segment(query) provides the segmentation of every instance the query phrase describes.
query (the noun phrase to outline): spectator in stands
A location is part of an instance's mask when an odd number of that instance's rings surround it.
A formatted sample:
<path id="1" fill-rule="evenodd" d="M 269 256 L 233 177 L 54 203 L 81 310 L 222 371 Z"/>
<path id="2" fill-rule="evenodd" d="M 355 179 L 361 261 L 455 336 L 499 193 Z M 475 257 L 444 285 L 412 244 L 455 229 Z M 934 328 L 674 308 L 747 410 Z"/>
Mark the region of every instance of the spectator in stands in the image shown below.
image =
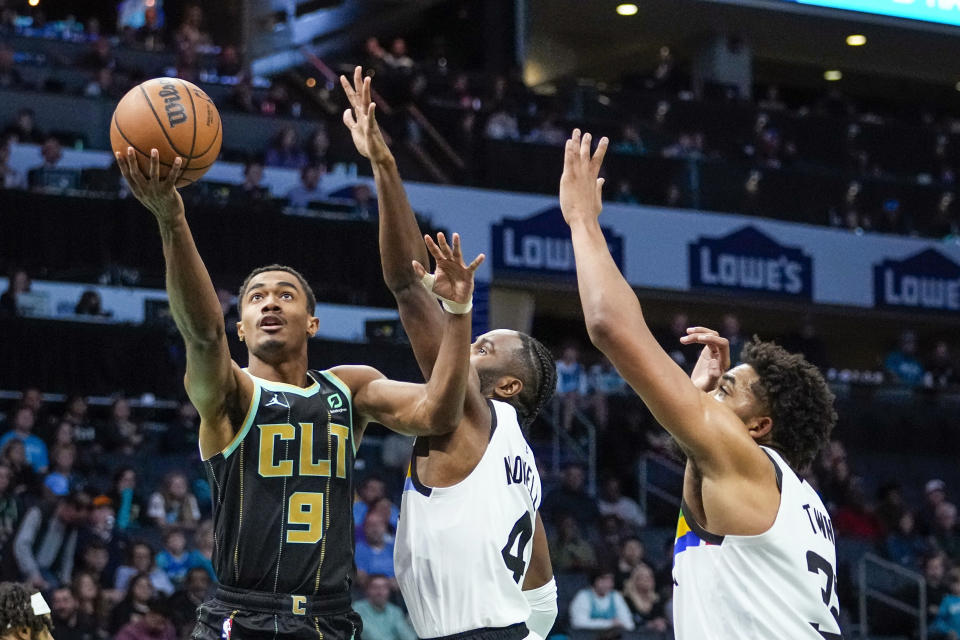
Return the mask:
<path id="1" fill-rule="evenodd" d="M 182 472 L 172 471 L 165 476 L 161 490 L 153 493 L 150 499 L 147 515 L 152 519 L 155 525 L 163 531 L 184 529 L 192 532 L 197 528 L 201 516 L 196 498 L 189 488 L 187 478 Z"/>
<path id="2" fill-rule="evenodd" d="M 619 153 L 640 155 L 645 153 L 646 149 L 638 128 L 635 123 L 630 123 L 623 126 L 619 141 L 613 145 L 612 150 Z"/>
<path id="3" fill-rule="evenodd" d="M 917 347 L 917 341 L 916 334 L 910 330 L 906 330 L 901 333 L 898 348 L 888 353 L 884 361 L 884 366 L 892 382 L 909 387 L 917 387 L 923 383 L 925 372 L 923 366 L 916 357 Z"/>
<path id="4" fill-rule="evenodd" d="M 131 419 L 132 414 L 129 402 L 126 398 L 115 398 L 112 404 L 110 417 L 101 430 L 103 438 L 106 442 L 107 447 L 111 450 L 126 456 L 131 456 L 143 443 L 145 439 L 141 425 Z"/>
<path id="5" fill-rule="evenodd" d="M 23 442 L 28 463 L 38 473 L 46 473 L 49 466 L 48 449 L 43 440 L 32 433 L 35 426 L 35 414 L 29 407 L 21 406 L 16 411 L 9 431 L 0 438 L 0 449 L 14 438 Z"/>
<path id="6" fill-rule="evenodd" d="M 178 637 L 189 637 L 191 632 L 195 625 L 197 616 L 196 612 L 198 607 L 209 598 L 213 582 L 209 574 L 203 568 L 195 567 L 188 571 L 183 587 L 172 595 L 168 601 L 171 613 L 171 620 L 178 632 Z"/>
<path id="7" fill-rule="evenodd" d="M 562 425 L 565 431 L 570 432 L 572 428 L 575 413 L 580 407 L 588 391 L 587 377 L 584 368 L 579 359 L 580 355 L 578 349 L 572 345 L 564 348 L 561 359 L 556 363 L 557 373 L 557 386 L 556 393 L 561 402 L 562 412 Z"/>
<path id="8" fill-rule="evenodd" d="M 83 91 L 83 95 L 87 97 L 115 99 L 121 97 L 122 92 L 115 82 L 114 72 L 108 67 L 102 67 L 96 71 L 95 75 L 86 85 Z"/>
<path id="9" fill-rule="evenodd" d="M 5 136 L 0 139 L 0 189 L 22 189 L 26 188 L 26 181 L 23 172 L 9 164 L 9 160 L 12 150 L 12 142 L 10 137 Z"/>
<path id="10" fill-rule="evenodd" d="M 365 517 L 363 527 L 363 538 L 356 541 L 355 550 L 355 562 L 357 570 L 356 581 L 361 588 L 366 588 L 370 577 L 377 574 L 385 576 L 390 579 L 390 586 L 393 591 L 398 590 L 393 563 L 394 543 L 393 539 L 387 535 L 387 522 L 381 514 L 371 511 Z"/>
<path id="11" fill-rule="evenodd" d="M 895 482 L 889 482 L 880 486 L 877 491 L 877 505 L 874 511 L 877 520 L 885 534 L 896 530 L 899 526 L 901 517 L 906 512 L 906 507 L 901 486 Z"/>
<path id="12" fill-rule="evenodd" d="M 20 520 L 22 512 L 22 506 L 15 492 L 15 487 L 13 483 L 13 473 L 10 467 L 0 461 L 0 557 L 9 554 L 9 544 L 12 539 Z"/>
<path id="13" fill-rule="evenodd" d="M 75 571 L 70 582 L 72 593 L 77 602 L 79 612 L 94 623 L 98 629 L 103 629 L 107 611 L 107 603 L 104 597 L 102 590 L 92 575 L 83 571 Z"/>
<path id="14" fill-rule="evenodd" d="M 576 518 L 581 527 L 590 528 L 599 520 L 599 512 L 596 502 L 584 489 L 585 481 L 585 471 L 583 466 L 577 463 L 572 462 L 566 464 L 562 472 L 561 485 L 546 495 L 541 507 L 541 511 L 548 520 L 555 524 L 559 522 L 563 515 L 571 515 Z"/>
<path id="15" fill-rule="evenodd" d="M 601 354 L 598 362 L 589 368 L 588 375 L 588 389 L 590 396 L 590 402 L 593 408 L 594 418 L 598 428 L 602 430 L 606 428 L 609 420 L 609 397 L 628 393 L 628 387 L 625 381 L 611 364 L 606 356 Z"/>
<path id="16" fill-rule="evenodd" d="M 373 474 L 367 476 L 360 482 L 357 492 L 358 499 L 354 502 L 353 509 L 354 524 L 359 533 L 364 524 L 367 513 L 379 502 L 386 497 L 386 484 L 380 476 Z M 396 506 L 391 504 L 391 508 L 387 520 L 388 527 L 396 531 L 399 515 L 399 511 Z"/>
<path id="17" fill-rule="evenodd" d="M 501 105 L 488 116 L 484 129 L 484 133 L 485 137 L 495 140 L 518 140 L 520 136 L 518 120 L 510 108 L 506 105 Z"/>
<path id="18" fill-rule="evenodd" d="M 44 486 L 52 496 L 63 496 L 68 495 L 70 491 L 78 488 L 79 479 L 74 472 L 74 467 L 76 460 L 76 449 L 74 445 L 60 445 L 54 449 L 51 456 L 52 466 L 50 471 L 44 480 Z"/>
<path id="19" fill-rule="evenodd" d="M 38 423 L 46 423 L 49 418 L 48 412 L 44 402 L 42 391 L 37 386 L 27 386 L 21 392 L 21 399 L 20 404 L 31 408 L 34 412 L 37 419 Z"/>
<path id="20" fill-rule="evenodd" d="M 412 58 L 408 54 L 405 38 L 397 37 L 391 43 L 389 51 L 383 57 L 384 62 L 392 71 L 411 72 L 415 64 Z"/>
<path id="21" fill-rule="evenodd" d="M 933 623 L 930 627 L 931 638 L 943 638 L 947 640 L 957 640 L 960 636 L 960 568 L 953 568 L 948 572 L 947 583 L 949 591 L 940 602 L 937 615 Z"/>
<path id="22" fill-rule="evenodd" d="M 622 590 L 624 585 L 636 568 L 644 563 L 645 548 L 639 538 L 631 536 L 623 539 L 619 547 L 619 555 L 616 561 L 614 579 L 615 588 Z"/>
<path id="23" fill-rule="evenodd" d="M 881 526 L 867 504 L 866 498 L 860 478 L 853 477 L 849 484 L 841 502 L 831 515 L 836 533 L 842 536 L 872 541 L 877 541 L 882 534 Z"/>
<path id="24" fill-rule="evenodd" d="M 391 581 L 387 576 L 379 574 L 369 575 L 365 592 L 366 598 L 353 603 L 353 608 L 360 616 L 363 621 L 363 636 L 365 640 L 416 640 L 416 634 L 400 608 L 394 604 L 390 602 L 391 588 Z"/>
<path id="25" fill-rule="evenodd" d="M 957 526 L 957 506 L 950 502 L 942 502 L 936 507 L 935 518 L 930 541 L 931 546 L 945 553 L 953 561 L 960 561 L 960 533 Z"/>
<path id="26" fill-rule="evenodd" d="M 243 71 L 243 63 L 238 48 L 232 44 L 227 45 L 222 48 L 217 61 L 217 75 L 222 78 L 239 76 Z"/>
<path id="27" fill-rule="evenodd" d="M 301 169 L 301 181 L 299 185 L 291 189 L 287 194 L 287 199 L 289 206 L 295 209 L 306 209 L 311 202 L 319 201 L 323 199 L 324 195 L 321 185 L 321 181 L 322 177 L 325 172 L 325 167 L 317 165 L 307 165 Z"/>
<path id="28" fill-rule="evenodd" d="M 685 371 L 689 373 L 692 371 L 695 361 L 687 353 L 680 342 L 680 338 L 687 335 L 686 329 L 690 326 L 688 315 L 684 312 L 680 311 L 673 314 L 670 321 L 669 330 L 664 333 L 659 333 L 658 337 L 658 341 L 671 358 Z"/>
<path id="29" fill-rule="evenodd" d="M 104 36 L 92 41 L 87 52 L 80 58 L 78 66 L 85 69 L 92 70 L 108 69 L 114 71 L 117 67 L 117 60 L 112 48 L 110 40 Z"/>
<path id="30" fill-rule="evenodd" d="M 727 313 L 723 315 L 719 332 L 722 337 L 727 338 L 729 343 L 731 363 L 737 364 L 740 360 L 742 350 L 745 343 L 745 337 L 742 335 L 740 322 L 738 316 L 732 313 Z"/>
<path id="31" fill-rule="evenodd" d="M 527 142 L 557 146 L 564 144 L 568 133 L 562 128 L 557 123 L 558 118 L 556 114 L 550 113 L 543 117 L 543 119 L 531 130 L 526 139 Z"/>
<path id="32" fill-rule="evenodd" d="M 19 71 L 15 68 L 14 51 L 12 47 L 4 43 L 0 43 L 0 88 L 19 88 L 24 84 L 22 76 Z"/>
<path id="33" fill-rule="evenodd" d="M 240 76 L 229 97 L 228 105 L 234 109 L 246 113 L 259 113 L 260 109 L 259 105 L 254 98 L 252 81 L 248 74 L 245 73 Z"/>
<path id="34" fill-rule="evenodd" d="M 947 498 L 946 485 L 942 479 L 932 479 L 926 482 L 924 489 L 924 503 L 921 507 L 917 519 L 917 531 L 923 535 L 929 535 L 933 529 L 936 517 L 936 510 L 941 503 L 945 502 Z"/>
<path id="35" fill-rule="evenodd" d="M 807 361 L 823 369 L 829 366 L 826 347 L 822 339 L 818 336 L 817 329 L 812 317 L 805 315 L 797 332 L 784 340 L 784 348 L 793 353 L 801 353 Z"/>
<path id="36" fill-rule="evenodd" d="M 30 293 L 31 289 L 31 280 L 26 270 L 18 268 L 12 271 L 8 280 L 8 286 L 6 290 L 0 297 L 0 316 L 15 316 L 20 314 L 20 306 L 17 299 L 20 294 Z"/>
<path id="37" fill-rule="evenodd" d="M 311 133 L 307 141 L 305 150 L 307 155 L 308 164 L 324 166 L 328 165 L 328 155 L 330 144 L 329 134 L 325 124 L 320 123 Z"/>
<path id="38" fill-rule="evenodd" d="M 106 564 L 98 569 L 100 576 L 100 585 L 106 589 L 112 589 L 116 582 L 116 572 L 128 556 L 128 541 L 124 533 L 116 528 L 116 512 L 110 498 L 105 495 L 99 495 L 93 499 L 89 525 L 81 531 L 78 541 L 78 548 L 83 549 L 88 545 L 102 545 L 107 554 Z"/>
<path id="39" fill-rule="evenodd" d="M 94 620 L 79 611 L 78 603 L 71 590 L 67 587 L 60 587 L 52 591 L 50 604 L 51 610 L 51 617 L 56 634 L 57 640 L 95 640 L 97 636 L 97 626 Z"/>
<path id="40" fill-rule="evenodd" d="M 293 115 L 292 105 L 289 94 L 285 86 L 275 82 L 270 88 L 265 98 L 261 100 L 259 106 L 261 114 L 267 116 L 279 115 L 280 116 Z M 300 166 L 296 166 L 291 168 L 300 168 Z"/>
<path id="41" fill-rule="evenodd" d="M 600 498 L 597 504 L 599 513 L 603 515 L 616 515 L 631 529 L 635 531 L 646 526 L 646 516 L 636 501 L 622 494 L 620 480 L 612 476 L 605 480 Z"/>
<path id="42" fill-rule="evenodd" d="M 131 581 L 136 575 L 143 574 L 148 576 L 150 583 L 157 592 L 166 595 L 172 595 L 175 589 L 173 584 L 167 574 L 156 565 L 154 549 L 147 543 L 141 541 L 131 545 L 128 551 L 127 564 L 118 567 L 115 576 L 114 589 L 121 592 L 127 592 Z"/>
<path id="43" fill-rule="evenodd" d="M 551 562 L 555 572 L 559 574 L 575 572 L 582 572 L 596 567 L 597 561 L 594 549 L 581 534 L 580 526 L 574 516 L 569 514 L 562 517 L 557 528 L 557 535 L 550 545 Z"/>
<path id="44" fill-rule="evenodd" d="M 4 138 L 12 138 L 13 142 L 22 144 L 29 143 L 38 144 L 45 140 L 44 134 L 36 127 L 35 120 L 35 116 L 33 110 L 28 108 L 22 108 L 17 113 L 15 121 L 6 127 L 3 133 Z"/>
<path id="45" fill-rule="evenodd" d="M 141 515 L 147 512 L 143 498 L 138 492 L 136 486 L 137 478 L 136 471 L 130 467 L 121 467 L 114 473 L 112 488 L 108 496 L 116 509 L 116 526 L 119 531 L 127 531 L 139 528 Z"/>
<path id="46" fill-rule="evenodd" d="M 636 627 L 662 633 L 666 632 L 669 626 L 665 613 L 663 600 L 657 590 L 653 570 L 647 565 L 642 563 L 635 567 L 622 589 L 624 599 L 631 613 Z"/>
<path id="47" fill-rule="evenodd" d="M 176 529 L 170 529 L 163 535 L 164 547 L 158 554 L 156 560 L 157 566 L 165 572 L 175 586 L 179 586 L 185 578 L 188 571 L 195 567 L 203 568 L 210 574 L 211 578 L 216 578 L 209 560 L 195 549 L 188 549 L 186 536 L 182 530 Z"/>
<path id="48" fill-rule="evenodd" d="M 99 317 L 108 317 L 112 314 L 102 308 L 102 300 L 98 291 L 94 289 L 87 289 L 82 293 L 74 310 L 75 315 L 89 315 Z"/>
<path id="49" fill-rule="evenodd" d="M 7 444 L 0 448 L 0 462 L 11 470 L 12 477 L 11 481 L 14 495 L 19 496 L 26 492 L 34 493 L 40 482 L 40 476 L 27 461 L 25 444 L 20 440 L 15 438 L 10 440 Z"/>
<path id="50" fill-rule="evenodd" d="M 635 627 L 632 615 L 626 602 L 621 594 L 614 590 L 613 572 L 601 569 L 593 572 L 591 576 L 591 586 L 580 590 L 571 601 L 569 612 L 571 628 L 576 631 L 591 630 L 621 629 L 627 631 L 633 631 Z"/>
<path id="51" fill-rule="evenodd" d="M 116 633 L 115 640 L 177 640 L 176 630 L 170 619 L 170 611 L 167 602 L 159 597 L 153 597 L 146 604 L 146 610 L 141 619 L 129 623 L 123 627 Z"/>
<path id="52" fill-rule="evenodd" d="M 109 563 L 109 551 L 105 543 L 95 538 L 88 540 L 84 543 L 78 543 L 78 553 L 75 562 L 74 574 L 83 573 L 90 575 L 98 585 L 105 599 L 109 599 L 105 590 L 111 588 L 113 583 L 112 576 L 107 575 L 106 569 Z"/>
<path id="53" fill-rule="evenodd" d="M 297 129 L 291 126 L 285 126 L 278 133 L 273 143 L 267 150 L 265 156 L 265 162 L 267 166 L 300 169 L 307 165 L 307 154 L 299 148 Z"/>
<path id="54" fill-rule="evenodd" d="M 212 519 L 207 519 L 202 521 L 198 527 L 194 537 L 194 544 L 198 552 L 209 561 L 212 563 L 212 557 L 215 545 L 214 532 L 214 525 Z"/>
<path id="55" fill-rule="evenodd" d="M 190 4 L 185 10 L 184 17 L 175 34 L 175 41 L 178 51 L 187 50 L 195 50 L 201 46 L 208 46 L 212 43 L 209 34 L 202 29 L 203 23 L 203 10 L 199 4 Z"/>
<path id="56" fill-rule="evenodd" d="M 62 171 L 59 165 L 63 155 L 62 146 L 58 138 L 54 136 L 48 136 L 39 150 L 43 160 L 42 164 L 28 171 L 28 183 L 30 187 L 35 189 L 54 188 L 68 188 L 76 186 L 75 182 Z M 78 176 L 80 174 L 67 170 L 69 174 Z M 55 175 L 55 179 L 50 178 Z"/>
<path id="57" fill-rule="evenodd" d="M 960 368 L 957 364 L 956 359 L 951 352 L 950 345 L 944 340 L 937 340 L 933 352 L 925 367 L 926 371 L 924 385 L 929 388 L 938 389 L 946 389 L 960 384 Z"/>
<path id="58" fill-rule="evenodd" d="M 235 186 L 231 189 L 230 200 L 238 204 L 253 201 L 261 201 L 269 198 L 269 191 L 268 187 L 262 185 L 264 167 L 263 163 L 257 160 L 252 160 L 245 163 L 243 170 L 243 175 L 244 179 L 241 185 Z"/>
<path id="59" fill-rule="evenodd" d="M 628 204 L 637 204 L 640 202 L 634 192 L 632 184 L 627 179 L 622 179 L 617 182 L 617 186 L 612 198 L 613 202 Z"/>
<path id="60" fill-rule="evenodd" d="M 915 522 L 914 515 L 909 511 L 904 511 L 900 517 L 897 527 L 887 535 L 884 546 L 886 556 L 891 560 L 905 567 L 916 570 L 920 568 L 921 561 L 928 550 L 928 546 L 924 540 L 915 530 Z"/>
<path id="61" fill-rule="evenodd" d="M 368 185 L 364 183 L 360 183 L 353 186 L 351 193 L 354 204 L 353 213 L 358 219 L 365 220 L 375 219 L 379 216 L 377 198 Z"/>
<path id="62" fill-rule="evenodd" d="M 168 424 L 166 429 L 163 433 L 161 443 L 161 450 L 165 453 L 171 454 L 178 453 L 192 453 L 197 451 L 199 438 L 199 415 L 193 404 L 189 400 L 185 400 L 178 405 L 176 418 Z M 231 326 L 228 315 L 226 325 L 228 333 Z"/>
<path id="63" fill-rule="evenodd" d="M 31 507 L 26 513 L 14 541 L 14 552 L 18 568 L 23 579 L 33 586 L 42 589 L 68 583 L 72 573 L 79 531 L 89 520 L 90 496 L 82 492 L 76 492 L 65 498 L 60 498 L 53 502 Z"/>

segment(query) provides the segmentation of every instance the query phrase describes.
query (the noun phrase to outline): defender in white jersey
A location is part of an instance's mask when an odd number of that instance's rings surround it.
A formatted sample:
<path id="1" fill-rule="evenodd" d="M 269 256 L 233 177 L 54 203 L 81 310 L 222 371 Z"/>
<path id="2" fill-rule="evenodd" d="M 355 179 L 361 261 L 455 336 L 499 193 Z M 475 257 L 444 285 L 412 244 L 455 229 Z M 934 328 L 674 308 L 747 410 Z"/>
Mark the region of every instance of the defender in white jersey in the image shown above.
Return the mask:
<path id="1" fill-rule="evenodd" d="M 395 553 L 397 576 L 417 633 L 422 638 L 469 637 L 475 640 L 520 640 L 528 635 L 547 636 L 557 615 L 556 592 L 544 528 L 536 511 L 541 497 L 535 462 L 519 428 L 530 424 L 555 391 L 556 373 L 553 357 L 543 345 L 525 333 L 497 329 L 479 336 L 471 349 L 471 378 L 462 423 L 453 431 L 418 437 L 408 490 L 404 494 Z M 343 116 L 358 152 L 371 160 L 378 198 L 381 259 L 385 282 L 397 300 L 400 317 L 424 377 L 430 380 L 438 357 L 443 315 L 435 298 L 410 269 L 411 260 L 427 260 L 416 219 L 409 203 L 394 159 L 377 125 L 369 80 L 357 66 L 352 83 L 342 76 L 341 83 L 352 107 Z M 512 465 L 507 477 L 507 457 Z"/>
<path id="2" fill-rule="evenodd" d="M 493 419 L 486 451 L 472 472 L 460 482 L 452 486 L 439 488 L 426 486 L 419 479 L 415 455 L 403 494 L 395 547 L 395 570 L 402 593 L 416 595 L 405 599 L 413 626 L 419 638 L 434 638 L 482 628 L 504 628 L 527 619 L 531 609 L 521 589 L 533 551 L 531 541 L 542 496 L 540 479 L 533 454 L 522 433 L 515 409 L 504 402 L 488 400 Z"/>
<path id="3" fill-rule="evenodd" d="M 680 342 L 705 346 L 690 379 L 653 338 L 637 299 L 611 257 L 599 221 L 602 181 L 598 176 L 608 141 L 603 137 L 592 155 L 590 135 L 575 130 L 567 143 L 560 192 L 561 210 L 571 229 L 580 294 L 589 335 L 687 455 L 681 512 L 675 547 L 674 621 L 677 640 L 840 639 L 833 529 L 822 503 L 796 473 L 807 468 L 828 438 L 836 419 L 832 395 L 818 370 L 800 356 L 756 339 L 744 347 L 741 365 L 729 370 L 729 344 L 714 331 L 701 327 L 690 328 Z"/>

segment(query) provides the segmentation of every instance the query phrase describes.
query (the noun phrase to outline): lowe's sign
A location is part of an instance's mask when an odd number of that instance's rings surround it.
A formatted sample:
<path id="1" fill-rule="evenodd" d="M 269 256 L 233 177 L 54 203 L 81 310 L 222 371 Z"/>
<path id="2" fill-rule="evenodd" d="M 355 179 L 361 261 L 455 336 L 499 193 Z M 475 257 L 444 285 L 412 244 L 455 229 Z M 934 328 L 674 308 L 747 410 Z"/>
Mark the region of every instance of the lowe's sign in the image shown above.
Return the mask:
<path id="1" fill-rule="evenodd" d="M 507 271 L 534 275 L 575 276 L 576 268 L 570 230 L 563 219 L 560 207 L 551 207 L 524 219 L 505 219 L 500 223 L 492 225 L 491 250 L 494 273 Z M 624 239 L 606 228 L 602 228 L 603 232 L 614 261 L 622 272 L 624 264 Z"/>
<path id="2" fill-rule="evenodd" d="M 927 249 L 903 260 L 884 260 L 873 268 L 875 306 L 888 307 L 924 309 L 955 312 L 960 311 L 960 266 L 935 249 Z"/>
<path id="3" fill-rule="evenodd" d="M 806 300 L 812 300 L 812 259 L 798 248 L 783 246 L 753 226 L 747 226 L 719 238 L 702 237 L 688 246 L 690 288 L 698 288 L 789 296 Z"/>

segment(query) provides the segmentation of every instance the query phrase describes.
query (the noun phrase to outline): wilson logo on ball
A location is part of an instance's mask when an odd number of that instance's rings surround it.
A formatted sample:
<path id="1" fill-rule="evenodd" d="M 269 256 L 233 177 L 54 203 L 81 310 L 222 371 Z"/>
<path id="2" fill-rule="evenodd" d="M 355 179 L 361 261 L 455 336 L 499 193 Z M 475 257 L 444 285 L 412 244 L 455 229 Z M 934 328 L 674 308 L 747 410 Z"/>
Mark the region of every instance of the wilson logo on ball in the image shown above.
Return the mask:
<path id="1" fill-rule="evenodd" d="M 162 88 L 158 95 L 164 99 L 164 106 L 169 124 L 171 128 L 187 121 L 188 117 L 180 96 L 174 84 L 165 84 Z"/>

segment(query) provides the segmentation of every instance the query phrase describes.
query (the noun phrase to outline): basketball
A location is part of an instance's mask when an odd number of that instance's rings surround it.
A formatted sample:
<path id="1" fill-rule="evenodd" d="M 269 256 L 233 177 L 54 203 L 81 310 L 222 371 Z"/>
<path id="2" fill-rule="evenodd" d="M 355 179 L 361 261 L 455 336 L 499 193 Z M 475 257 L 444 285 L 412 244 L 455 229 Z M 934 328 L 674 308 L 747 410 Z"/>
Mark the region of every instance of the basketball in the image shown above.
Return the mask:
<path id="1" fill-rule="evenodd" d="M 146 176 L 149 170 L 151 148 L 155 148 L 159 151 L 160 176 L 165 178 L 177 156 L 183 158 L 184 170 L 176 186 L 182 187 L 193 183 L 206 173 L 218 157 L 222 140 L 221 120 L 217 108 L 205 92 L 190 82 L 175 78 L 162 77 L 145 81 L 128 92 L 119 102 L 112 117 L 110 135 L 112 149 L 126 155 L 128 146 L 134 148 L 140 168 Z"/>

